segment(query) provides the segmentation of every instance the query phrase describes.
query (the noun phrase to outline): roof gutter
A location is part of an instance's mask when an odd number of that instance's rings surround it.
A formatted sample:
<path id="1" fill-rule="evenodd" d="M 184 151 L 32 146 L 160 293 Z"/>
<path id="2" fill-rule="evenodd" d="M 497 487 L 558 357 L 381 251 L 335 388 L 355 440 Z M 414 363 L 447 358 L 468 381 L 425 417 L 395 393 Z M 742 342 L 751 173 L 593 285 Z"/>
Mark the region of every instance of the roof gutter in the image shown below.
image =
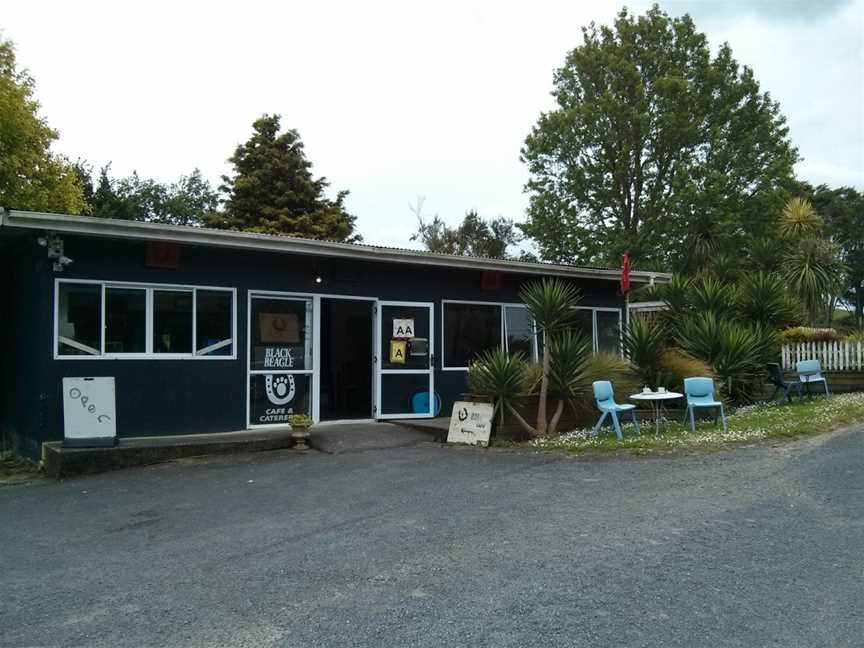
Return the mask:
<path id="1" fill-rule="evenodd" d="M 477 270 L 612 280 L 620 280 L 620 270 L 469 257 L 383 248 L 363 245 L 274 236 L 262 234 L 82 216 L 0 209 L 0 226 L 41 230 L 70 234 L 140 240 L 154 240 L 189 245 L 213 246 L 240 249 L 380 261 L 439 267 L 443 266 Z M 671 280 L 671 273 L 632 271 L 630 280 L 645 283 L 665 283 Z"/>

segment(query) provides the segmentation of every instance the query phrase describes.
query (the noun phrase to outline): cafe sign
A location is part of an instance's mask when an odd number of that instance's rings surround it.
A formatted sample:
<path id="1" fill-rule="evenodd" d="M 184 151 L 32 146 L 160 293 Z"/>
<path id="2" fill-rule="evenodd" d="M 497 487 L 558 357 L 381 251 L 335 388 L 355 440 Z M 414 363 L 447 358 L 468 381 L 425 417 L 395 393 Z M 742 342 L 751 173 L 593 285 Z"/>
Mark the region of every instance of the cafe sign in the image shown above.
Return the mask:
<path id="1" fill-rule="evenodd" d="M 473 445 L 484 447 L 488 446 L 491 432 L 491 425 L 493 414 L 493 406 L 488 403 L 457 401 L 453 407 L 447 440 L 448 443 L 455 443 Z"/>
<path id="2" fill-rule="evenodd" d="M 302 414 L 311 415 L 310 406 L 311 374 L 296 374 L 274 373 L 272 374 L 255 374 L 251 376 L 249 402 L 249 424 L 256 425 L 288 424 L 289 417 L 294 414 Z"/>

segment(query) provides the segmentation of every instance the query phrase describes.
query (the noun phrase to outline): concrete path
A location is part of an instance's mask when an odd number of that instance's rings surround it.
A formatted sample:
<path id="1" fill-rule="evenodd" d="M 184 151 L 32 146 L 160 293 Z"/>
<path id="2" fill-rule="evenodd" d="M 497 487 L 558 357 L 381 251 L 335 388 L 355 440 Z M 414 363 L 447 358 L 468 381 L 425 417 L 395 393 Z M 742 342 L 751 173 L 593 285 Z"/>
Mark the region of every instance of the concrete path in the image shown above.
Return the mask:
<path id="1" fill-rule="evenodd" d="M 864 431 L 859 430 L 771 447 L 763 446 L 702 455 L 640 459 L 625 457 L 586 461 L 555 454 L 525 454 L 422 444 L 379 451 L 332 454 L 284 451 L 188 460 L 59 482 L 0 488 L 0 646 L 243 646 L 498 647 L 549 646 L 632 647 L 860 647 L 864 632 Z"/>
<path id="2" fill-rule="evenodd" d="M 314 449 L 330 454 L 342 454 L 348 452 L 358 452 L 370 450 L 379 450 L 410 446 L 433 441 L 434 432 L 399 426 L 388 423 L 349 423 L 346 424 L 320 425 L 313 428 L 311 444 Z"/>

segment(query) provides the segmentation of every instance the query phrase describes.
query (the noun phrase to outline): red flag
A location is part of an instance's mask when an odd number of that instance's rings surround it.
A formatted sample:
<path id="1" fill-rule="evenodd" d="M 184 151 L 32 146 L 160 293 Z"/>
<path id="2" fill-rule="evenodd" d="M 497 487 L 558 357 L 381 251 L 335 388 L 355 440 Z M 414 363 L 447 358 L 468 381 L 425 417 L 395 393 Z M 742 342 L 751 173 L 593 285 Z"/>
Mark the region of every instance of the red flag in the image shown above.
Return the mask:
<path id="1" fill-rule="evenodd" d="M 623 257 L 620 284 L 620 291 L 622 295 L 627 293 L 630 289 L 630 260 L 629 253 L 625 253 Z"/>

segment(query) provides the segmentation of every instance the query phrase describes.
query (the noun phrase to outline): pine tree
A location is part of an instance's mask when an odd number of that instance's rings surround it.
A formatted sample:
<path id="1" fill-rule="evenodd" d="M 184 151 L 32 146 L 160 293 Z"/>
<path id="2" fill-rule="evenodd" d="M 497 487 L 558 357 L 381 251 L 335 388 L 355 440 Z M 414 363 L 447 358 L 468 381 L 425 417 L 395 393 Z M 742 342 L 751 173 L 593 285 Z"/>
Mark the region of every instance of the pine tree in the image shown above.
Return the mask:
<path id="1" fill-rule="evenodd" d="M 324 192 L 329 183 L 324 177 L 314 178 L 311 171 L 311 164 L 305 155 L 299 132 L 290 129 L 280 134 L 280 115 L 264 115 L 254 122 L 252 136 L 246 143 L 239 145 L 229 161 L 234 165 L 234 176 L 223 176 L 222 190 L 227 193 L 224 211 L 205 217 L 205 225 L 210 227 L 318 239 L 355 242 L 361 239 L 355 232 L 355 217 L 345 212 L 344 203 L 348 191 L 340 191 L 335 200 L 327 198 Z"/>

